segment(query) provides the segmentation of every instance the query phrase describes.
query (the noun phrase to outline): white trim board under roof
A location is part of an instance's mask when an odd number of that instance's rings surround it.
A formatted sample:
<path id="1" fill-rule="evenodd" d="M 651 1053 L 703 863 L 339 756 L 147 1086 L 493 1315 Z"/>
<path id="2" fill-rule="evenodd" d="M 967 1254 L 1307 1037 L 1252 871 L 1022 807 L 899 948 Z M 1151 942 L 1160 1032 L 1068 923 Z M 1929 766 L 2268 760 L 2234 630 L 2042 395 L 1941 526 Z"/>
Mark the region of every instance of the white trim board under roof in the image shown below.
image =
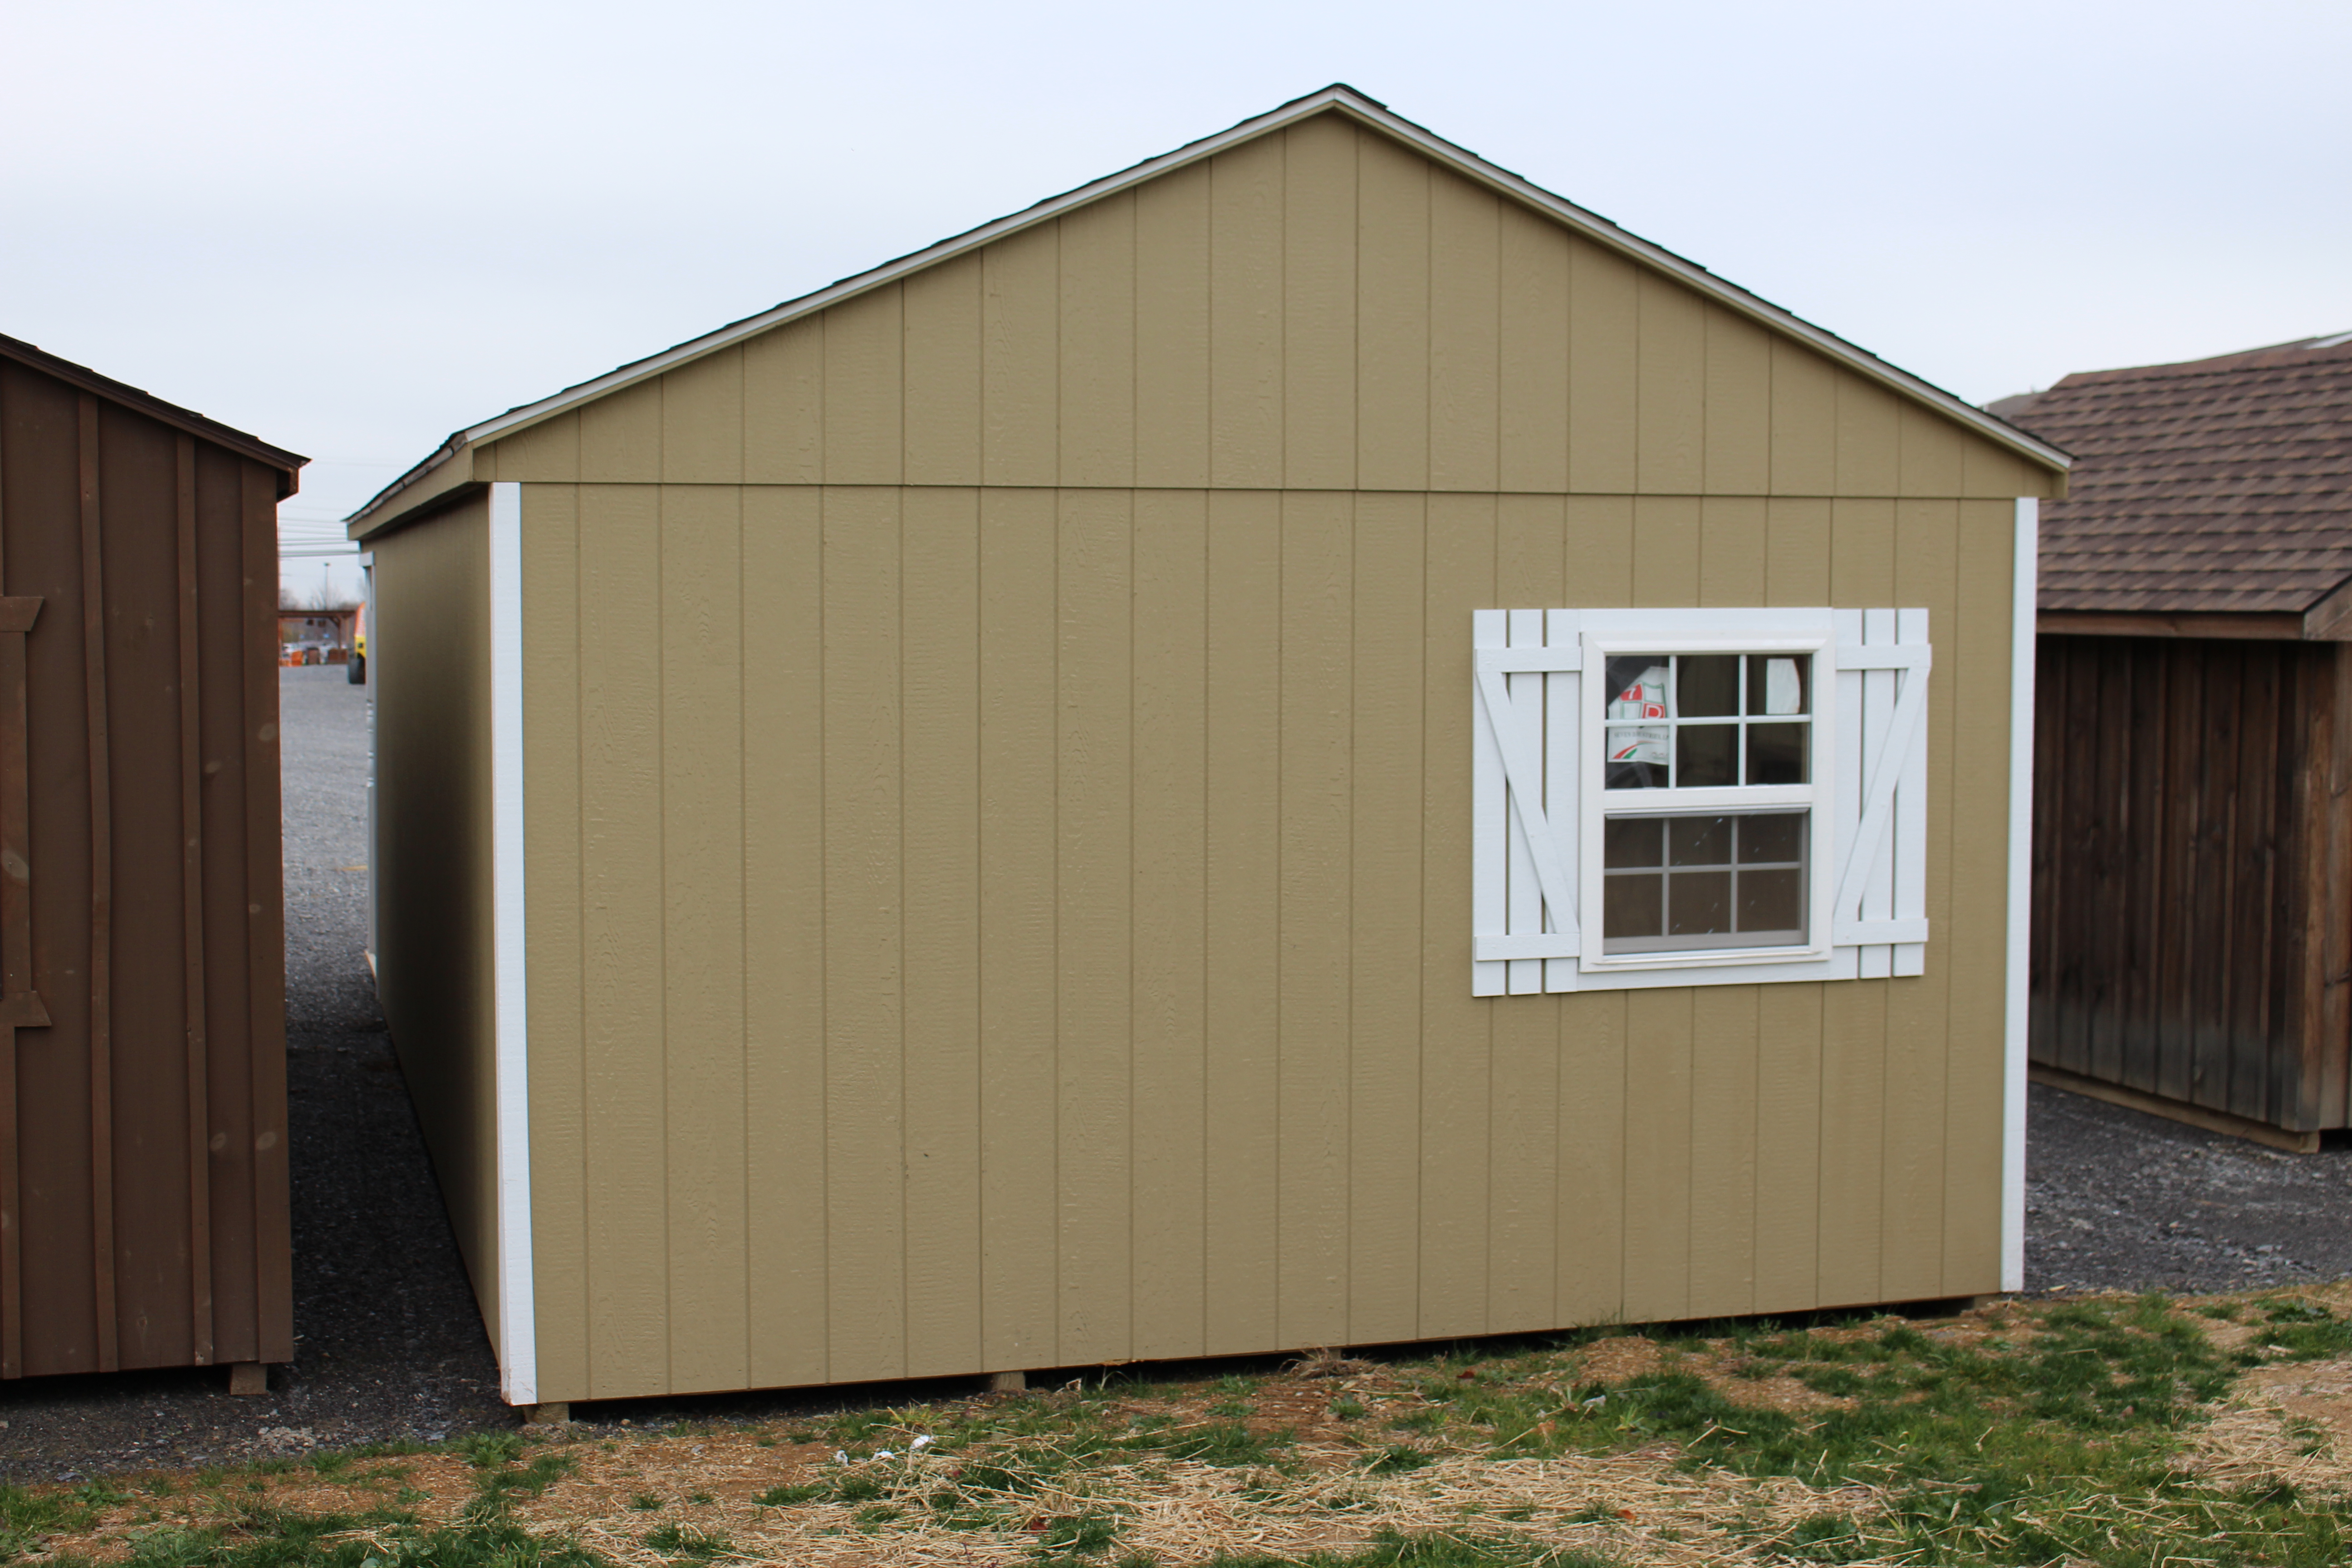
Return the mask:
<path id="1" fill-rule="evenodd" d="M 347 519 L 352 538 L 364 537 L 369 521 L 432 470 L 470 445 L 504 437 L 810 314 L 1060 216 L 1073 210 L 1321 113 L 1335 111 L 1391 136 L 1454 172 L 1557 219 L 1580 235 L 1675 277 L 1717 302 L 1811 346 L 1845 367 L 1935 408 L 1987 438 L 2056 470 L 2070 467 L 2068 455 L 2002 420 L 1672 253 L 1433 133 L 1344 84 L 1335 84 L 1216 133 L 650 356 L 461 430 Z"/>

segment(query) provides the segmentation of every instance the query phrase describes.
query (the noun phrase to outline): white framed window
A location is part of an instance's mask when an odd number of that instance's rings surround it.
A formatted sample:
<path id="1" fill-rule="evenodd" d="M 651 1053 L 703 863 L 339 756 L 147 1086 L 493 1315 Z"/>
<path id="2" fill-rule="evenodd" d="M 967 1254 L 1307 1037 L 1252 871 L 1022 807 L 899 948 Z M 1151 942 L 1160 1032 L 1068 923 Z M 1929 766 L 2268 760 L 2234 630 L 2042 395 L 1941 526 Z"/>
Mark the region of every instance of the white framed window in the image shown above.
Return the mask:
<path id="1" fill-rule="evenodd" d="M 1759 963 L 1825 957 L 1829 922 L 1828 882 L 1812 865 L 1835 797 L 1834 770 L 1814 766 L 1816 756 L 1835 753 L 1835 683 L 1817 680 L 1834 658 L 1827 616 L 1721 623 L 1712 629 L 1583 630 L 1582 666 L 1601 678 L 1580 683 L 1580 907 L 1599 911 L 1581 924 L 1580 966 L 1587 971 Z"/>
<path id="2" fill-rule="evenodd" d="M 1474 994 L 1488 995 L 1612 986 L 1830 979 L 1921 973 L 1925 940 L 1926 683 L 1932 657 L 1924 610 L 1696 609 L 1480 611 L 1475 618 Z"/>

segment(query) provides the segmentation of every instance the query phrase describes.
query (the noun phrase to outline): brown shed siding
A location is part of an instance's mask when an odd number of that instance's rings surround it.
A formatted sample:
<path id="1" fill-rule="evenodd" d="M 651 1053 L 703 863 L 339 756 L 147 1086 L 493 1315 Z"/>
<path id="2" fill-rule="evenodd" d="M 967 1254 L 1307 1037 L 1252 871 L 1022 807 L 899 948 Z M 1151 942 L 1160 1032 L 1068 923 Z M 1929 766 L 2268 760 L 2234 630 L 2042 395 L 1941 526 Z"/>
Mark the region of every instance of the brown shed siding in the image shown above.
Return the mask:
<path id="1" fill-rule="evenodd" d="M 2222 1113 L 2304 1131 L 2347 1125 L 2347 848 L 2344 651 L 2339 645 L 2237 640 L 2044 636 L 2039 639 L 2031 1047 L 2034 1063 Z"/>
<path id="2" fill-rule="evenodd" d="M 275 657 L 275 508 L 284 473 L 26 363 L 0 358 L 0 588 L 40 605 L 24 646 L 30 944 L 25 955 L 47 1026 L 0 1028 L 0 1122 L 15 1140 L 0 1155 L 0 1376 L 289 1358 L 291 1351 L 283 1046 L 283 946 Z"/>

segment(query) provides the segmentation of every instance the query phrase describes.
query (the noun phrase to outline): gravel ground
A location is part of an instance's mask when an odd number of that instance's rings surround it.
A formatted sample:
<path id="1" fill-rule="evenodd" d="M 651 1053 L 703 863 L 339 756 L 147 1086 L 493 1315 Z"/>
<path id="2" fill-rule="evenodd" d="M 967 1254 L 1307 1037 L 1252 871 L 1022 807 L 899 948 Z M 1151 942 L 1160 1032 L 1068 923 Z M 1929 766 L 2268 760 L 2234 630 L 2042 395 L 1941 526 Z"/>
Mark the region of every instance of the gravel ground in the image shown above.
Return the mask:
<path id="1" fill-rule="evenodd" d="M 0 1386 L 0 1480 L 21 1481 L 230 1461 L 402 1437 L 435 1439 L 516 1420 L 498 1397 L 496 1371 L 364 967 L 366 697 L 335 668 L 282 670 L 296 1362 L 275 1370 L 268 1396 L 232 1399 L 217 1368 L 31 1380 Z M 2031 1100 L 2027 1284 L 2032 1292 L 2158 1288 L 2206 1292 L 2352 1275 L 2352 1144 L 2336 1143 L 2315 1156 L 2283 1153 L 2038 1086 Z M 613 1405 L 574 1413 L 598 1421 L 654 1421 L 677 1414 L 758 1416 L 866 1399 L 868 1390 Z M 870 1396 L 892 1403 L 969 1390 L 970 1380 L 952 1385 L 880 1384 Z"/>
<path id="2" fill-rule="evenodd" d="M 2288 1153 L 2036 1084 L 2031 1090 L 2028 1143 L 2027 1287 L 2033 1291 L 2159 1289 L 2210 1292 L 2352 1277 L 2352 1142 L 2334 1133 L 2316 1154 Z"/>

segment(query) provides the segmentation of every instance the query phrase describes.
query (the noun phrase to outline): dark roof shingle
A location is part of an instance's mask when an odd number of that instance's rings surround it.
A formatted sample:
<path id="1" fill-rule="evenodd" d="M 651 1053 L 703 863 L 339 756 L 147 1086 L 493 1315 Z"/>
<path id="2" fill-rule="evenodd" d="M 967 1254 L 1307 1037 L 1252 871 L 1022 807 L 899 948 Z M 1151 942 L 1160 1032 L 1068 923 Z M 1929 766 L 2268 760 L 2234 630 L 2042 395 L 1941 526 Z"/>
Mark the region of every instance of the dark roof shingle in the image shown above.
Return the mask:
<path id="1" fill-rule="evenodd" d="M 2302 613 L 2352 577 L 2352 333 L 2194 362 L 2071 374 L 2045 392 L 1995 404 L 1991 410 L 2075 455 L 2067 500 L 2043 503 L 2039 605 L 2042 609 L 2157 613 Z"/>

